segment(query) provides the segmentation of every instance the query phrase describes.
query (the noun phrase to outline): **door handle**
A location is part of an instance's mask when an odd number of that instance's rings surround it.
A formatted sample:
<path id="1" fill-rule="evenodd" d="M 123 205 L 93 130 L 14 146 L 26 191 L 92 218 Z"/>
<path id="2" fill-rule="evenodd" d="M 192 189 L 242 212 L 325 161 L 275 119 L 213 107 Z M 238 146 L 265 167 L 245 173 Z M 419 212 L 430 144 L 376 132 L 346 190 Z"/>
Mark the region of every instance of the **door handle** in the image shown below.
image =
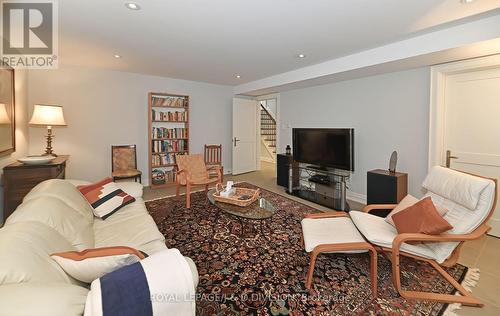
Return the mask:
<path id="1" fill-rule="evenodd" d="M 451 155 L 451 151 L 449 150 L 447 150 L 446 153 L 446 167 L 450 169 L 451 159 L 457 159 L 460 157 L 454 156 Z"/>
<path id="2" fill-rule="evenodd" d="M 237 142 L 241 141 L 235 137 L 234 136 L 233 143 L 235 148 L 237 146 Z"/>

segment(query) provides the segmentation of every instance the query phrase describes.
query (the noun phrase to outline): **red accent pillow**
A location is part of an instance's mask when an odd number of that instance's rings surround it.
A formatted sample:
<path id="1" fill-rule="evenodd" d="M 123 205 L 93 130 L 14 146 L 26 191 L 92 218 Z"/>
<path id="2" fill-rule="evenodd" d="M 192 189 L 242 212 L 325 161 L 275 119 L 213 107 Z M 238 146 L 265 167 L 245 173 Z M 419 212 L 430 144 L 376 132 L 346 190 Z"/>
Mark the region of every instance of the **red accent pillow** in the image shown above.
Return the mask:
<path id="1" fill-rule="evenodd" d="M 453 228 L 438 212 L 430 197 L 428 197 L 423 199 L 411 206 L 393 215 L 392 216 L 396 228 L 399 234 L 404 233 L 420 233 L 432 235 L 437 235 L 447 231 Z"/>

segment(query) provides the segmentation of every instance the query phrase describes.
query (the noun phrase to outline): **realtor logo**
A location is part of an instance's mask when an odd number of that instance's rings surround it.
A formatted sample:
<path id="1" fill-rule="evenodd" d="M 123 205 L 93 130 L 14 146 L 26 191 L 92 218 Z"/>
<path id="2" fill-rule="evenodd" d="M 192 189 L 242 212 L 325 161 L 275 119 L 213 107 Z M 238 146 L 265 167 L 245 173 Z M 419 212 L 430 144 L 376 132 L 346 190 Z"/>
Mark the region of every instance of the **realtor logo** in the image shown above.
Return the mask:
<path id="1" fill-rule="evenodd" d="M 54 0 L 39 1 L 35 0 L 28 1 L 18 0 L 0 0 L 1 6 L 1 33 L 2 37 L 1 58 L 2 63 L 16 69 L 38 69 L 57 68 L 57 46 L 58 42 L 57 7 L 57 2 Z"/>

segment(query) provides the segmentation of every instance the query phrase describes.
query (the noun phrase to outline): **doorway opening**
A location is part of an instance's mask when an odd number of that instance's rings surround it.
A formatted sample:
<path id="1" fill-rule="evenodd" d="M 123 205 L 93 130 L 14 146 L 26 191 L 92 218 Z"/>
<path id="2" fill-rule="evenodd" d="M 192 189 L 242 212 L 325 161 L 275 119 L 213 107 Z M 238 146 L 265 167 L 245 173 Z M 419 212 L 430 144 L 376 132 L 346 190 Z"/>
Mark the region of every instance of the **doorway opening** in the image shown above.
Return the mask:
<path id="1" fill-rule="evenodd" d="M 278 99 L 276 95 L 272 95 L 268 96 L 263 96 L 258 98 L 260 117 L 259 137 L 260 157 L 260 169 L 274 169 L 276 164 L 276 156 L 278 148 L 278 126 L 277 122 L 278 108 Z"/>

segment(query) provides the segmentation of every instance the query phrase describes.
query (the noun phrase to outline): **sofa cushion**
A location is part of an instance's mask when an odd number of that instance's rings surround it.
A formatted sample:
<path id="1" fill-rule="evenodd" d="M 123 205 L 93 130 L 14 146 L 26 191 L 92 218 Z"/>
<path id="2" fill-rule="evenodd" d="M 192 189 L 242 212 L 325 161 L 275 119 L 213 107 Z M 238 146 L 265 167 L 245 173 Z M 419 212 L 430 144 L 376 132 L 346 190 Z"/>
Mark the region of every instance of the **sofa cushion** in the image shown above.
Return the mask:
<path id="1" fill-rule="evenodd" d="M 149 249 L 144 249 L 143 246 L 153 241 L 157 240 L 164 243 L 164 237 L 159 231 L 152 217 L 148 214 L 142 199 L 138 199 L 137 201 L 125 207 L 105 220 L 96 218 L 94 222 L 94 231 L 95 247 L 119 246 L 128 246 L 143 251 L 148 254 Z"/>
<path id="2" fill-rule="evenodd" d="M 89 249 L 78 252 L 74 251 L 55 253 L 50 256 L 63 268 L 63 270 L 76 279 L 86 283 L 90 283 L 94 280 L 99 278 L 106 274 L 116 270 L 124 266 L 137 262 L 145 257 L 142 253 L 133 248 L 121 246 L 108 247 Z"/>
<path id="3" fill-rule="evenodd" d="M 474 176 L 450 169 L 438 166 L 435 166 L 427 176 L 422 185 L 426 189 L 431 192 L 452 201 L 465 207 L 472 211 L 476 209 L 482 191 L 487 187 L 490 182 L 490 180 Z"/>
<path id="4" fill-rule="evenodd" d="M 67 181 L 58 179 L 52 179 L 43 182 L 34 187 L 25 197 L 22 202 L 24 202 L 41 197 L 51 197 L 59 199 L 78 212 L 87 219 L 88 222 L 92 223 L 94 218 L 92 207 L 74 185 Z"/>
<path id="5" fill-rule="evenodd" d="M 29 282 L 31 283 L 8 284 L 0 286 L 0 315 L 7 315 L 11 316 L 22 315 L 53 316 L 81 316 L 83 312 L 88 291 L 86 288 L 70 284 L 62 283 L 41 283 Z"/>
<path id="6" fill-rule="evenodd" d="M 95 216 L 102 219 L 106 219 L 123 207 L 134 202 L 135 198 L 125 192 L 117 187 L 110 177 L 93 184 L 77 187 L 91 205 Z"/>
<path id="7" fill-rule="evenodd" d="M 94 247 L 94 234 L 92 222 L 89 222 L 83 215 L 58 198 L 41 196 L 35 199 L 31 199 L 21 204 L 11 216 L 6 220 L 6 225 L 20 222 L 31 221 L 35 221 L 40 222 L 54 229 L 68 240 L 68 242 L 78 250 L 81 250 Z"/>
<path id="8" fill-rule="evenodd" d="M 55 261 L 50 258 L 50 253 L 76 250 L 67 240 L 56 231 L 48 226 L 39 222 L 31 221 L 9 224 L 0 230 L 0 284 L 4 284 L 28 282 L 51 282 L 70 283 L 81 284 L 68 276 L 59 266 Z"/>

